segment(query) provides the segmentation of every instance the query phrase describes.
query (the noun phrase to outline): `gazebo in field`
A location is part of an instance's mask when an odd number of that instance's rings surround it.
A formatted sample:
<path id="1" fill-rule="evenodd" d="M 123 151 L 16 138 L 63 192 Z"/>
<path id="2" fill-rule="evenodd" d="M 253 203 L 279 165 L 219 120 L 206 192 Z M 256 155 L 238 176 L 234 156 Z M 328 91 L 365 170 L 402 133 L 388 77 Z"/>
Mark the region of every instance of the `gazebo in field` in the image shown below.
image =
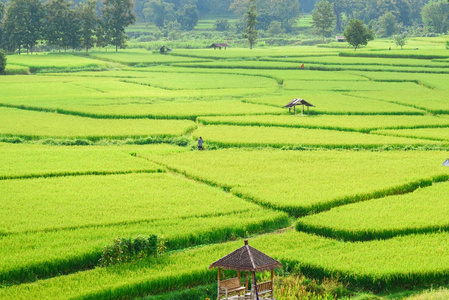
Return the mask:
<path id="1" fill-rule="evenodd" d="M 225 43 L 214 43 L 207 48 L 214 48 L 214 51 L 217 47 L 220 51 L 223 47 L 226 50 L 227 47 L 229 47 L 229 45 Z"/>
<path id="2" fill-rule="evenodd" d="M 296 106 L 301 105 L 302 105 L 302 113 L 304 116 L 304 106 L 308 107 L 307 108 L 307 116 L 309 113 L 309 107 L 315 107 L 314 105 L 310 103 L 303 99 L 299 98 L 295 98 L 290 102 L 283 107 L 288 108 L 290 113 L 291 111 L 292 106 L 294 109 L 294 113 L 296 116 Z"/>
<path id="3" fill-rule="evenodd" d="M 282 267 L 281 263 L 256 249 L 248 245 L 248 241 L 246 239 L 244 246 L 221 258 L 210 265 L 209 269 L 218 268 L 218 290 L 217 299 L 238 300 L 251 300 L 258 299 L 260 295 L 265 299 L 270 299 L 274 300 L 273 295 L 273 285 L 274 269 Z M 257 283 L 256 272 L 262 272 L 265 271 L 271 271 L 271 280 L 265 282 Z M 221 276 L 222 269 L 230 270 L 234 270 L 238 272 L 237 277 L 228 279 L 222 279 Z M 248 272 L 252 277 L 252 282 L 251 289 L 248 291 Z M 246 281 L 244 286 L 241 283 L 241 272 L 245 272 Z"/>

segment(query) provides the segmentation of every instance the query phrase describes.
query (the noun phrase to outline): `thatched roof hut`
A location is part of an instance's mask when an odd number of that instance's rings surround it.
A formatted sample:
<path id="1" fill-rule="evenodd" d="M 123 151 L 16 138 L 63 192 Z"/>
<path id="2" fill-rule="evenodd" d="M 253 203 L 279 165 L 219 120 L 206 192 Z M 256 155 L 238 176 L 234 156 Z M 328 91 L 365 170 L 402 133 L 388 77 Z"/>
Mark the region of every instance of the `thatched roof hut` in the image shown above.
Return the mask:
<path id="1" fill-rule="evenodd" d="M 220 51 L 222 47 L 223 48 L 226 50 L 227 47 L 229 47 L 229 45 L 225 43 L 214 43 L 207 48 L 214 48 L 214 50 L 217 48 L 219 48 Z"/>
<path id="2" fill-rule="evenodd" d="M 247 294 L 248 278 L 246 279 L 245 290 L 245 295 L 251 299 L 255 296 L 264 295 L 271 295 L 271 300 L 273 297 L 273 283 L 274 269 L 282 267 L 281 263 L 258 250 L 248 245 L 248 241 L 245 239 L 245 245 L 240 248 L 221 258 L 210 265 L 208 269 L 218 268 L 218 299 L 220 299 L 222 295 L 226 295 L 226 299 L 228 299 L 228 293 L 236 292 L 240 293 L 243 288 L 240 283 L 241 272 L 252 272 L 253 284 L 254 289 L 251 288 L 251 292 Z M 238 276 L 239 277 L 221 281 L 220 276 L 221 269 L 234 270 L 238 271 Z M 263 282 L 258 284 L 256 279 L 255 272 L 262 272 L 264 271 L 271 271 L 271 281 Z"/>
<path id="3" fill-rule="evenodd" d="M 297 105 L 301 105 L 303 106 L 302 110 L 304 115 L 304 106 L 308 107 L 307 108 L 307 114 L 309 114 L 309 107 L 315 107 L 314 105 L 310 103 L 303 99 L 299 98 L 295 98 L 283 107 L 288 108 L 290 113 L 291 111 L 292 106 L 294 109 L 294 114 L 296 114 L 296 107 Z"/>
<path id="4" fill-rule="evenodd" d="M 216 268 L 221 268 L 229 270 L 245 271 L 254 272 L 261 272 L 278 268 L 282 267 L 281 263 L 256 249 L 248 245 L 248 241 L 245 239 L 245 245 L 220 259 L 216 261 L 209 266 L 209 269 Z"/>

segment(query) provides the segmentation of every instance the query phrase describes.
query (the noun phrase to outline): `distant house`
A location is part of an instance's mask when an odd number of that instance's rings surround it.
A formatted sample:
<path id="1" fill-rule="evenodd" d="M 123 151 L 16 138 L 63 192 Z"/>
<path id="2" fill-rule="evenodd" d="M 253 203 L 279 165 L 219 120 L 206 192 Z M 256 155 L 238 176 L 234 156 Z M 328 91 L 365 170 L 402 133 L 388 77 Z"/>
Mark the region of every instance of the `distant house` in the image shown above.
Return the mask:
<path id="1" fill-rule="evenodd" d="M 225 43 L 214 43 L 207 48 L 214 48 L 214 51 L 217 47 L 220 51 L 221 49 L 222 48 L 227 49 L 225 48 L 229 47 L 229 45 Z"/>
<path id="2" fill-rule="evenodd" d="M 338 42 L 344 42 L 345 40 L 344 36 L 336 36 L 337 43 Z"/>

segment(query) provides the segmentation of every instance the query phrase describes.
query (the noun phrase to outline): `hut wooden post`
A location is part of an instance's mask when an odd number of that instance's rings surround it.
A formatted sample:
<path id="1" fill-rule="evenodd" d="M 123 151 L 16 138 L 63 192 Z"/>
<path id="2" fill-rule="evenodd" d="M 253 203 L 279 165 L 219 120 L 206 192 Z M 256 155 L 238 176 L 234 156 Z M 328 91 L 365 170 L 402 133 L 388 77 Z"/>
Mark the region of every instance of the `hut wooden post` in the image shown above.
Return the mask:
<path id="1" fill-rule="evenodd" d="M 218 274 L 217 278 L 218 282 L 217 289 L 217 300 L 221 299 L 220 298 L 220 274 L 221 268 L 218 268 Z"/>
<path id="2" fill-rule="evenodd" d="M 271 298 L 275 297 L 274 296 L 274 291 L 273 293 L 274 289 L 274 270 L 271 270 L 271 290 L 272 288 Z"/>
<path id="3" fill-rule="evenodd" d="M 294 106 L 294 115 L 296 115 L 296 106 Z"/>
<path id="4" fill-rule="evenodd" d="M 304 116 L 304 105 L 302 105 L 302 113 Z"/>
<path id="5" fill-rule="evenodd" d="M 309 106 L 307 106 L 307 113 L 309 116 Z"/>

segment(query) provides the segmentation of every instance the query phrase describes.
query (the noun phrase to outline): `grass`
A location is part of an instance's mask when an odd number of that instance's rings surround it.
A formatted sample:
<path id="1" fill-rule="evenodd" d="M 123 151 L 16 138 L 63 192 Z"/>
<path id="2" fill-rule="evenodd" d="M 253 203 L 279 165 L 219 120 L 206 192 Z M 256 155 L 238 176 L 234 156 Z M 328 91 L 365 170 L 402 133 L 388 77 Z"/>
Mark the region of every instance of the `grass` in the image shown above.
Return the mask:
<path id="1" fill-rule="evenodd" d="M 202 117 L 198 118 L 198 122 L 205 125 L 221 125 L 274 126 L 284 127 L 303 128 L 330 129 L 345 131 L 353 131 L 368 132 L 378 129 L 391 129 L 429 127 L 444 127 L 449 125 L 448 119 L 431 116 L 424 116 L 402 115 L 393 116 L 389 115 L 366 115 L 362 116 L 354 115 L 324 115 L 296 116 L 275 115 L 271 116 L 230 116 Z"/>
<path id="2" fill-rule="evenodd" d="M 3 121 L 0 127 L 0 134 L 5 135 L 27 137 L 36 139 L 45 137 L 80 138 L 96 139 L 137 137 L 148 136 L 176 136 L 183 135 L 197 127 L 193 122 L 185 120 L 160 120 L 138 119 L 95 119 L 52 113 L 22 110 L 10 108 L 0 107 L 0 115 Z"/>
<path id="3" fill-rule="evenodd" d="M 160 156 L 148 154 L 138 155 L 164 164 L 170 169 L 187 175 L 188 177 L 221 187 L 261 205 L 285 211 L 296 217 L 325 210 L 345 204 L 412 191 L 418 187 L 430 185 L 432 181 L 440 181 L 449 178 L 448 168 L 440 165 L 446 159 L 447 153 L 443 151 L 386 151 L 382 152 L 332 151 L 319 150 L 313 151 L 249 150 L 228 149 L 215 151 L 193 152 Z M 207 138 L 205 146 L 207 148 Z"/>
<path id="4" fill-rule="evenodd" d="M 449 184 L 441 183 L 430 187 L 426 187 L 404 195 L 392 196 L 334 208 L 329 211 L 299 219 L 296 226 L 297 230 L 329 236 L 333 238 L 348 240 L 365 240 L 390 238 L 395 236 L 416 233 L 443 231 L 449 229 L 448 209 L 447 205 Z"/>
<path id="5" fill-rule="evenodd" d="M 414 129 L 408 129 L 386 130 L 378 130 L 374 132 L 379 134 L 393 136 L 409 137 L 416 138 L 423 138 L 431 140 L 445 141 L 449 141 L 448 127 L 444 128 L 436 128 Z"/>
<path id="6" fill-rule="evenodd" d="M 222 147 L 259 147 L 268 146 L 277 148 L 281 148 L 285 146 L 291 146 L 337 148 L 370 148 L 388 145 L 422 145 L 438 143 L 434 141 L 419 139 L 405 138 L 366 134 L 355 132 L 346 132 L 334 130 L 299 128 L 292 128 L 248 126 L 211 125 L 200 127 L 192 133 L 195 140 L 202 136 L 210 144 Z"/>

